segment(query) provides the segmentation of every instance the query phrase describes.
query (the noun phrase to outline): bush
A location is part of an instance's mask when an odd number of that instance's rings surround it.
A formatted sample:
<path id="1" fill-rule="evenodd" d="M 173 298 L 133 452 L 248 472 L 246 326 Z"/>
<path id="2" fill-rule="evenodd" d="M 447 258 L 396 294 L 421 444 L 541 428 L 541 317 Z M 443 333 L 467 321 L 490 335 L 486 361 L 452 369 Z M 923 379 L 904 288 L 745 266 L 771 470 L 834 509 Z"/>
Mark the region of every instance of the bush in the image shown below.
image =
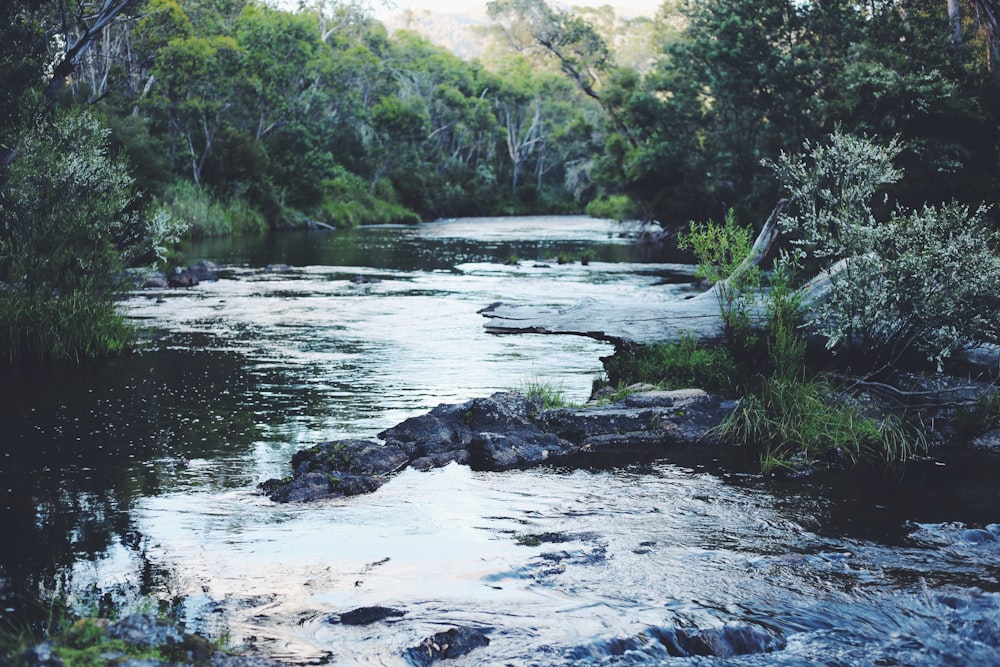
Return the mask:
<path id="1" fill-rule="evenodd" d="M 609 219 L 620 221 L 634 220 L 640 217 L 638 209 L 634 202 L 627 195 L 610 195 L 588 202 L 586 209 L 587 215 L 594 218 Z"/>
<path id="2" fill-rule="evenodd" d="M 388 181 L 380 181 L 373 190 L 364 179 L 341 168 L 335 177 L 325 180 L 323 184 L 324 198 L 317 214 L 320 221 L 338 228 L 353 227 L 364 224 L 415 224 L 421 221 L 417 214 L 394 202 L 395 195 Z"/>
<path id="3" fill-rule="evenodd" d="M 876 214 L 872 203 L 879 187 L 897 180 L 902 174 L 891 165 L 900 148 L 894 143 L 882 148 L 867 140 L 836 133 L 825 146 L 805 145 L 806 155 L 784 156 L 772 165 L 795 201 L 797 212 L 783 217 L 781 224 L 808 258 L 830 273 L 832 283 L 827 297 L 813 308 L 808 322 L 832 351 L 864 351 L 872 367 L 890 364 L 915 351 L 941 366 L 945 359 L 961 348 L 985 342 L 1000 343 L 1000 259 L 997 255 L 1000 233 L 989 228 L 984 207 L 974 211 L 955 203 L 912 211 L 893 209 L 884 220 Z"/>
<path id="4" fill-rule="evenodd" d="M 26 358 L 76 359 L 117 352 L 126 345 L 132 332 L 113 304 L 122 287 L 122 273 L 126 267 L 162 258 L 168 246 L 177 239 L 178 228 L 165 214 L 145 215 L 126 164 L 110 155 L 107 144 L 108 133 L 90 113 L 77 111 L 61 115 L 24 130 L 19 138 L 17 159 L 6 169 L 0 191 L 0 310 L 4 324 L 0 339 L 6 357 L 11 361 Z"/>

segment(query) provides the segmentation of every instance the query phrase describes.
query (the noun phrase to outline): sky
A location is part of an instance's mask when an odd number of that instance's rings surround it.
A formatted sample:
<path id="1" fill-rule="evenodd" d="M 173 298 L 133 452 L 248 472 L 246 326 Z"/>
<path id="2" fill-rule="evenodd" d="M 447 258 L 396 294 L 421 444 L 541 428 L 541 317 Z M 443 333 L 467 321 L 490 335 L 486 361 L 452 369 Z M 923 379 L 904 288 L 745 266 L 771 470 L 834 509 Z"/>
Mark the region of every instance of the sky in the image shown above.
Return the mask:
<path id="1" fill-rule="evenodd" d="M 384 7 L 376 0 L 373 3 L 376 18 L 383 19 L 396 15 L 403 11 L 409 9 L 416 11 L 426 10 L 434 12 L 472 14 L 485 14 L 486 0 L 395 0 L 396 9 Z M 663 0 L 571 0 L 564 3 L 556 3 L 571 6 L 602 6 L 608 4 L 612 5 L 618 14 L 625 16 L 653 16 Z"/>

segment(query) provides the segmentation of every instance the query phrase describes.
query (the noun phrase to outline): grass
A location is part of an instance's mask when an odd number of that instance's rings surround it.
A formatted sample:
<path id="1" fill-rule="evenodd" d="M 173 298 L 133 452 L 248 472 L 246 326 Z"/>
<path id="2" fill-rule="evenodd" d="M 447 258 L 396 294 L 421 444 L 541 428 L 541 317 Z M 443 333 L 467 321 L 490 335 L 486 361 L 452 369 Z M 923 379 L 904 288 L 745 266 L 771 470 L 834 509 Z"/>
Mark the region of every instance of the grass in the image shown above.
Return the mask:
<path id="1" fill-rule="evenodd" d="M 110 297 L 89 295 L 77 292 L 49 298 L 10 291 L 0 292 L 0 348 L 10 364 L 21 361 L 69 360 L 76 361 L 119 354 L 134 342 L 135 330 L 126 320 Z"/>
<path id="2" fill-rule="evenodd" d="M 702 347 L 698 345 L 692 336 L 685 336 L 678 342 L 645 346 L 628 353 L 619 352 L 605 362 L 610 385 L 621 388 L 640 383 L 654 385 L 662 389 L 680 389 L 696 387 L 726 396 L 733 396 L 737 390 L 742 371 L 727 349 Z"/>
<path id="3" fill-rule="evenodd" d="M 546 410 L 566 407 L 570 407 L 571 403 L 566 399 L 565 392 L 563 388 L 545 381 L 531 380 L 522 383 L 515 391 L 530 399 L 535 399 L 541 404 L 541 409 Z"/>
<path id="4" fill-rule="evenodd" d="M 776 469 L 815 465 L 820 462 L 855 463 L 863 458 L 874 458 L 892 462 L 905 461 L 926 444 L 919 433 L 906 427 L 899 419 L 887 418 L 882 421 L 861 414 L 857 408 L 839 401 L 833 389 L 819 377 L 799 380 L 781 376 L 771 376 L 764 381 L 760 389 L 742 398 L 739 407 L 721 427 L 722 435 L 735 444 L 748 444 L 760 448 L 762 469 L 766 473 Z"/>

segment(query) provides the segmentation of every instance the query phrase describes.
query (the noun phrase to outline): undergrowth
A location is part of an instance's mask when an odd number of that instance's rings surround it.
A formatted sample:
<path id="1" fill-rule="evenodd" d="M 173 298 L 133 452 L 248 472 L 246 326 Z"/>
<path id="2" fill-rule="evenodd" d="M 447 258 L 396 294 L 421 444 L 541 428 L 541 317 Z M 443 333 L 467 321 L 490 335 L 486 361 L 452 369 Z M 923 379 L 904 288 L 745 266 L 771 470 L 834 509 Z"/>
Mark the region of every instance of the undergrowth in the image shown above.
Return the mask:
<path id="1" fill-rule="evenodd" d="M 644 346 L 629 353 L 619 353 L 606 360 L 605 366 L 610 385 L 621 389 L 638 383 L 649 384 L 667 390 L 697 387 L 726 396 L 734 396 L 737 390 L 740 371 L 733 357 L 726 348 L 715 348 L 699 346 L 693 336 L 686 335 L 678 342 Z"/>
<path id="2" fill-rule="evenodd" d="M 565 407 L 570 407 L 571 403 L 566 399 L 565 392 L 563 388 L 550 383 L 536 380 L 530 380 L 522 383 L 515 391 L 520 394 L 530 399 L 536 399 L 540 404 L 543 410 L 553 409 Z"/>
<path id="3" fill-rule="evenodd" d="M 111 299 L 78 292 L 43 299 L 40 295 L 28 295 L 11 290 L 0 293 L 0 349 L 8 362 L 38 360 L 79 360 L 113 355 L 122 352 L 134 341 L 135 331 Z"/>

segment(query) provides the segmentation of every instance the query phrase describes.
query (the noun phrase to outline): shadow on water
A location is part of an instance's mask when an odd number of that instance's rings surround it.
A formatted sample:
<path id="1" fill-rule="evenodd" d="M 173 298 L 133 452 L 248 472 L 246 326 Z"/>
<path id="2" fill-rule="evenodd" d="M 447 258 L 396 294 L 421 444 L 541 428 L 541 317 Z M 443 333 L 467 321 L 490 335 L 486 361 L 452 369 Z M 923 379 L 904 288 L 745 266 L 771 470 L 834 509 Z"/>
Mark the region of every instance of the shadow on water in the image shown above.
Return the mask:
<path id="1" fill-rule="evenodd" d="M 5 544 L 0 553 L 0 621 L 29 615 L 17 594 L 62 591 L 83 612 L 150 607 L 171 609 L 189 626 L 293 663 L 404 664 L 404 650 L 449 627 L 468 627 L 491 640 L 454 664 L 966 665 L 1000 663 L 1000 504 L 997 459 L 956 451 L 913 463 L 902 470 L 863 470 L 788 480 L 762 478 L 748 453 L 685 451 L 581 461 L 578 465 L 486 474 L 455 466 L 423 473 L 407 470 L 369 496 L 298 506 L 275 506 L 255 491 L 256 482 L 284 475 L 293 452 L 325 440 L 374 434 L 441 402 L 458 402 L 535 379 L 548 380 L 582 402 L 609 346 L 594 341 L 543 336 L 489 337 L 476 310 L 495 300 L 566 305 L 581 299 L 673 299 L 691 270 L 617 239 L 613 225 L 584 219 L 476 222 L 450 221 L 422 226 L 206 242 L 189 253 L 225 264 L 224 279 L 189 290 L 143 293 L 125 304 L 131 316 L 154 335 L 138 354 L 101 363 L 51 366 L 14 373 L 0 383 L 0 518 Z M 350 611 L 381 606 L 400 612 L 361 627 L 332 621 Z M 591 266 L 548 264 L 546 258 L 593 250 Z M 264 271 L 272 263 L 290 264 L 286 273 Z"/>

